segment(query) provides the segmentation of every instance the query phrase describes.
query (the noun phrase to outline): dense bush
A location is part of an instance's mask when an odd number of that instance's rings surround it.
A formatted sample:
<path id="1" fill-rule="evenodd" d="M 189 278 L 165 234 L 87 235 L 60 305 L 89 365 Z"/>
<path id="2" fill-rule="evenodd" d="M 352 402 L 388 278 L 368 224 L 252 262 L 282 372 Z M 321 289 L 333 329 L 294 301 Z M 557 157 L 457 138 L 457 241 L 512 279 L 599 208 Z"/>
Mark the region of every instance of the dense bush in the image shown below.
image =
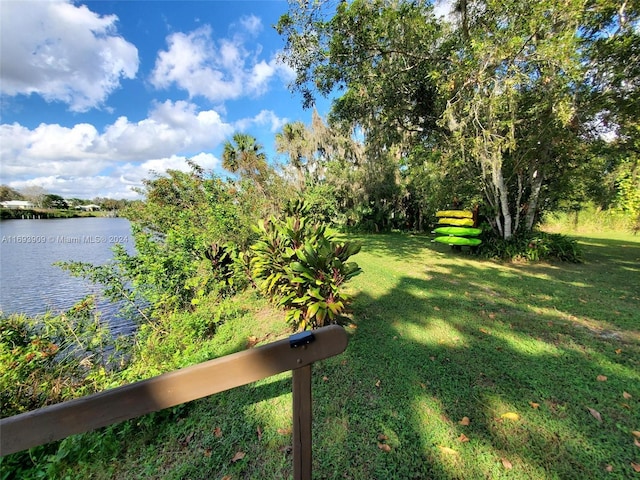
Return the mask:
<path id="1" fill-rule="evenodd" d="M 223 339 L 235 336 L 247 338 L 252 331 L 252 324 L 246 317 L 253 314 L 246 304 L 256 300 L 246 295 L 221 299 L 212 295 L 202 300 L 192 311 L 176 312 L 143 324 L 130 339 L 113 339 L 98 320 L 91 299 L 81 302 L 62 315 L 49 315 L 32 319 L 16 315 L 0 318 L 0 413 L 5 417 L 139 380 L 231 353 L 242 346 L 231 346 Z M 82 462 L 91 462 L 95 452 L 110 458 L 126 449 L 130 435 L 137 435 L 163 417 L 173 415 L 187 407 L 183 405 L 111 426 L 94 433 L 76 435 L 0 458 L 0 479 L 85 478 L 80 475 L 65 476 L 60 473 L 66 469 L 74 469 Z M 214 333 L 224 341 L 213 342 Z"/>
<path id="2" fill-rule="evenodd" d="M 98 266 L 89 263 L 69 262 L 59 264 L 73 275 L 85 278 L 102 286 L 106 297 L 128 308 L 139 321 L 147 322 L 153 317 L 160 317 L 178 311 L 191 310 L 206 297 L 214 293 L 221 298 L 233 294 L 244 285 L 246 274 L 238 275 L 237 262 L 239 251 L 251 242 L 251 223 L 238 203 L 238 192 L 234 186 L 214 176 L 209 176 L 197 165 L 190 163 L 192 171 L 188 172 L 169 170 L 166 175 L 144 181 L 145 188 L 139 192 L 145 195 L 145 201 L 133 204 L 124 212 L 131 222 L 136 252 L 132 254 L 121 246 L 114 247 L 114 262 Z"/>
<path id="3" fill-rule="evenodd" d="M 560 234 L 552 234 L 536 231 L 517 234 L 507 240 L 493 236 L 484 238 L 479 250 L 484 257 L 510 261 L 517 260 L 535 261 L 544 260 L 559 260 L 577 263 L 582 261 L 582 250 L 576 240 Z"/>
<path id="4" fill-rule="evenodd" d="M 329 323 L 336 323 L 345 311 L 349 298 L 344 292 L 344 283 L 362 271 L 356 263 L 346 261 L 359 252 L 360 246 L 353 243 L 336 241 L 323 224 L 309 224 L 305 216 L 291 216 L 282 221 L 273 218 L 261 222 L 257 228 L 261 238 L 252 246 L 253 255 L 251 265 L 253 277 L 260 291 L 279 305 L 287 309 L 287 319 L 296 329 L 317 328 Z"/>
<path id="5" fill-rule="evenodd" d="M 113 338 L 106 327 L 102 325 L 96 312 L 93 299 L 88 297 L 63 314 L 57 315 L 48 314 L 35 320 L 19 315 L 0 318 L 0 369 L 3 373 L 0 377 L 0 408 L 3 418 L 64 400 L 101 390 L 108 384 L 108 372 L 119 367 L 117 339 Z"/>

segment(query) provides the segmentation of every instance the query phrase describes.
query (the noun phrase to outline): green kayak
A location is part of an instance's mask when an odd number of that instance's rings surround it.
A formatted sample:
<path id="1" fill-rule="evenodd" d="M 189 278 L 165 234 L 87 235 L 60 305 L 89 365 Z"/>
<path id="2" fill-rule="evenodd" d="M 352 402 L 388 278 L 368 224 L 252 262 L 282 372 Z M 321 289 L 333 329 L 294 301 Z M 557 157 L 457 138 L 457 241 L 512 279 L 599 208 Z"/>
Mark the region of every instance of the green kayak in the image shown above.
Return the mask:
<path id="1" fill-rule="evenodd" d="M 476 246 L 481 244 L 483 242 L 477 238 L 471 238 L 452 236 L 440 236 L 442 237 L 437 237 L 433 240 L 440 243 L 451 245 L 470 246 Z"/>
<path id="2" fill-rule="evenodd" d="M 433 229 L 433 233 L 444 235 L 465 236 L 477 236 L 482 233 L 482 229 L 470 227 L 453 227 L 439 227 L 434 230 Z"/>

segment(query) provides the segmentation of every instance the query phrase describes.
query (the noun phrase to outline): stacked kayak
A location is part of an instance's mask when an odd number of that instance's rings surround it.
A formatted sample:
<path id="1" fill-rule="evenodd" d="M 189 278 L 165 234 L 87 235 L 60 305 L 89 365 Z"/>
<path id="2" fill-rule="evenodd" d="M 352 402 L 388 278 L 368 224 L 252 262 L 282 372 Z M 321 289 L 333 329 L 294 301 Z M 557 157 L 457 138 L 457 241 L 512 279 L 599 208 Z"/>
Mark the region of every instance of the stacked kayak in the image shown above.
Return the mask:
<path id="1" fill-rule="evenodd" d="M 482 243 L 481 239 L 477 238 L 482 232 L 482 230 L 474 227 L 473 212 L 462 210 L 444 210 L 436 212 L 438 227 L 433 230 L 433 233 L 438 234 L 434 241 L 440 243 L 459 246 L 477 246 Z"/>

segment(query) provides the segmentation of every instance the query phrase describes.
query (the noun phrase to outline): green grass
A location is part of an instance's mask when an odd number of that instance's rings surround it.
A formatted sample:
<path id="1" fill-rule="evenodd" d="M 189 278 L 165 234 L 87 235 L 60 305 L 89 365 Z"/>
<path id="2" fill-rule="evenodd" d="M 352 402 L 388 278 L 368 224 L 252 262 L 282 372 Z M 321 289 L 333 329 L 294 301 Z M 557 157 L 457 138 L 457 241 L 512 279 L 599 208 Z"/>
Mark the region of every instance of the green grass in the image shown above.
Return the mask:
<path id="1" fill-rule="evenodd" d="M 431 244 L 427 237 L 399 235 L 358 236 L 364 247 L 355 258 L 365 272 L 350 283 L 354 301 L 349 346 L 344 354 L 314 365 L 314 479 L 565 479 L 636 478 L 631 462 L 640 463 L 640 451 L 631 432 L 640 430 L 640 237 L 621 234 L 578 237 L 585 250 L 584 264 L 501 264 L 450 251 L 448 246 Z M 268 479 L 291 477 L 291 374 L 285 374 L 103 431 L 100 436 L 90 434 L 67 440 L 92 451 L 68 463 L 59 476 L 73 478 Z M 260 314 L 254 326 L 244 323 L 237 336 L 230 321 L 215 340 L 242 349 L 248 333 L 270 341 L 284 334 L 281 318 Z M 240 461 L 230 461 L 238 451 L 246 454 Z M 600 423 L 587 408 L 600 412 Z M 518 414 L 516 420 L 503 417 L 506 413 Z M 390 445 L 390 452 L 379 448 L 379 443 Z M 469 425 L 459 423 L 468 416 Z"/>

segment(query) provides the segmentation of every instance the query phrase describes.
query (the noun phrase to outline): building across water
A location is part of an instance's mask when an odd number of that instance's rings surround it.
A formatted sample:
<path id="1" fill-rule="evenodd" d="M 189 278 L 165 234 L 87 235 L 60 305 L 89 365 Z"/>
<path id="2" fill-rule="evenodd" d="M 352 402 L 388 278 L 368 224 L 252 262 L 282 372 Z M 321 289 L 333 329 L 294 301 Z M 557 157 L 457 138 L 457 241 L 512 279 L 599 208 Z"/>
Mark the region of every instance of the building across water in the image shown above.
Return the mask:
<path id="1" fill-rule="evenodd" d="M 29 201 L 15 200 L 6 201 L 0 202 L 1 208 L 14 209 L 31 209 L 35 208 L 35 205 Z"/>

